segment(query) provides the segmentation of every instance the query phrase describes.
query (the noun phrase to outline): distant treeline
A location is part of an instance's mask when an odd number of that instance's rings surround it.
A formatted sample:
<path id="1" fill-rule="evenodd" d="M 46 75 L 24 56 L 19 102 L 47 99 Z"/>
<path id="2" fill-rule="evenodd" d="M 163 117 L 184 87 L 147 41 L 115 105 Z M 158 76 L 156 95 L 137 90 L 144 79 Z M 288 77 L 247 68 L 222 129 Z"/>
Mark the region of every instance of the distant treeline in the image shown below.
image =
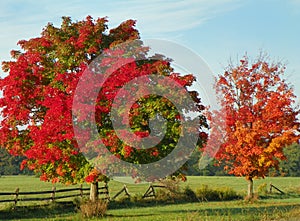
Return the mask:
<path id="1" fill-rule="evenodd" d="M 0 148 L 0 175 L 13 175 L 26 174 L 30 175 L 34 173 L 28 169 L 20 170 L 20 165 L 24 158 L 18 156 L 14 156 L 10 155 L 6 149 L 2 148 Z"/>
<path id="2" fill-rule="evenodd" d="M 285 154 L 288 160 L 280 162 L 280 171 L 270 171 L 269 176 L 294 176 L 300 177 L 300 144 L 294 144 L 284 149 Z M 198 165 L 198 161 L 201 154 L 200 151 L 195 151 L 192 155 L 186 166 L 187 170 L 186 173 L 187 175 L 214 176 L 214 175 L 219 176 L 224 176 L 229 175 L 223 170 L 223 166 L 216 166 L 216 162 L 214 160 L 209 163 L 205 169 L 199 171 Z M 20 170 L 20 164 L 24 158 L 20 157 L 13 156 L 8 153 L 6 149 L 0 148 L 0 175 L 4 175 L 33 174 L 33 172 L 27 169 L 23 170 Z"/>

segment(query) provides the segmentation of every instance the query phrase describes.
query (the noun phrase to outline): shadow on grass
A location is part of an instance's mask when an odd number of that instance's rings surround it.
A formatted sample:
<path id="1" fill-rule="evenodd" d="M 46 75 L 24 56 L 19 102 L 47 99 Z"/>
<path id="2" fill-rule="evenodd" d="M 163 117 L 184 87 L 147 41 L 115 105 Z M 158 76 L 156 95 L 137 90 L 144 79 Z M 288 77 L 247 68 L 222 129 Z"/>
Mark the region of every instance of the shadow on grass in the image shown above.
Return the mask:
<path id="1" fill-rule="evenodd" d="M 159 206 L 174 205 L 181 205 L 193 203 L 197 203 L 204 202 L 198 199 L 194 200 L 177 199 L 171 200 L 158 200 L 151 198 L 153 199 L 145 199 L 137 201 L 133 201 L 128 198 L 124 198 L 124 199 L 116 201 L 111 201 L 109 204 L 108 209 L 110 210 L 121 209 L 134 208 L 153 207 Z M 210 201 L 208 202 L 212 202 L 214 201 Z M 217 201 L 220 202 L 222 201 Z"/>
<path id="2" fill-rule="evenodd" d="M 129 199 L 124 199 L 126 200 L 118 201 L 111 201 L 108 206 L 108 209 L 111 210 L 125 209 L 132 208 L 140 208 L 153 207 L 171 205 L 182 204 L 186 204 L 191 203 L 193 202 L 179 201 L 167 201 L 169 202 L 164 201 L 148 200 L 144 200 L 136 202 L 133 202 Z M 199 202 L 198 200 L 197 202 Z"/>
<path id="3" fill-rule="evenodd" d="M 194 213 L 193 212 L 202 214 L 202 213 L 208 216 L 210 216 L 221 215 L 221 216 L 230 214 L 231 215 L 245 215 L 254 214 L 258 215 L 259 214 L 263 214 L 267 213 L 271 214 L 275 212 L 278 213 L 282 212 L 285 213 L 291 211 L 295 209 L 300 209 L 300 206 L 291 205 L 277 206 L 273 206 L 269 205 L 271 206 L 262 206 L 258 207 L 254 206 L 248 207 L 244 207 L 224 208 L 208 208 L 196 210 L 188 210 L 188 211 L 188 212 Z M 187 211 L 187 210 L 176 210 L 177 211 L 173 211 L 173 213 L 180 213 L 187 212 Z"/>
<path id="4" fill-rule="evenodd" d="M 184 203 L 180 203 L 176 209 L 170 208 L 165 209 L 161 207 L 158 212 L 161 215 L 165 214 L 166 217 L 173 216 L 176 214 L 191 214 L 201 217 L 212 217 L 212 219 L 215 217 L 223 217 L 224 219 L 230 217 L 239 217 L 245 220 L 253 221 L 254 220 L 261 220 L 257 217 L 268 217 L 273 218 L 270 220 L 278 220 L 271 217 L 277 217 L 277 216 L 289 218 L 289 220 L 300 220 L 299 212 L 297 212 L 296 217 L 292 217 L 293 213 L 290 214 L 290 212 L 300 211 L 300 205 L 264 205 L 259 205 L 248 206 L 242 205 L 237 207 L 237 206 L 232 208 L 228 207 L 220 208 L 221 207 L 209 208 L 189 209 L 183 209 L 179 207 Z M 126 218 L 145 217 L 150 217 L 158 214 L 154 214 L 148 211 L 148 212 L 143 213 L 142 209 L 141 212 L 137 214 L 109 214 L 107 217 L 118 219 Z"/>
<path id="5" fill-rule="evenodd" d="M 36 219 L 41 218 L 41 219 L 46 217 L 49 218 L 61 217 L 63 215 L 61 214 L 68 215 L 73 215 L 78 212 L 76 208 L 72 202 L 57 202 L 55 203 L 54 203 L 43 205 L 18 206 L 14 208 L 8 208 L 4 210 L 0 210 L 0 220 L 8 220 L 25 219 L 29 219 L 34 218 Z"/>
<path id="6" fill-rule="evenodd" d="M 287 199 L 296 198 L 300 198 L 300 194 L 296 193 L 284 193 L 286 194 L 275 193 L 271 194 L 269 193 L 267 194 L 263 194 L 258 197 L 261 199 Z"/>
<path id="7" fill-rule="evenodd" d="M 184 209 L 184 205 L 192 202 L 183 202 L 181 201 L 173 202 L 155 201 L 151 199 L 137 202 L 133 202 L 129 200 L 124 200 L 120 202 L 110 202 L 108 210 L 112 211 L 117 209 L 136 208 L 162 206 L 162 208 L 159 208 L 159 213 L 164 214 L 170 213 L 174 214 L 187 213 L 195 213 L 202 214 L 206 216 L 248 215 L 251 214 L 266 214 L 264 213 L 272 214 L 273 212 L 284 213 L 294 210 L 300 210 L 300 205 L 266 205 L 258 203 L 252 204 L 245 204 L 240 201 L 236 201 L 237 203 L 232 207 L 215 207 L 209 208 L 209 207 L 193 209 L 190 208 Z M 4 210 L 0 210 L 0 220 L 38 219 L 49 218 L 57 218 L 61 220 L 68 217 L 70 218 L 75 217 L 78 213 L 77 209 L 73 202 L 58 202 L 44 205 L 18 206 L 15 208 L 8 208 Z M 130 214 L 115 214 L 107 213 L 106 218 L 127 218 L 150 217 L 156 214 L 150 211 L 144 212 L 141 209 L 141 213 Z M 178 207 L 164 209 L 163 206 L 171 206 L 169 205 L 178 205 Z"/>

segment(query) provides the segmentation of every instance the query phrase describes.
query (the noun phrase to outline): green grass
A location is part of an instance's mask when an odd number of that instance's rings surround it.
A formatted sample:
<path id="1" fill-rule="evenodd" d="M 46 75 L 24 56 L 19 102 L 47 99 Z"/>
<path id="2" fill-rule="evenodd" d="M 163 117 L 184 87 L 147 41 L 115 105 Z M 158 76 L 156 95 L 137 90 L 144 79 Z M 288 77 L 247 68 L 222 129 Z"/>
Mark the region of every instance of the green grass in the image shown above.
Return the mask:
<path id="1" fill-rule="evenodd" d="M 17 188 L 19 188 L 19 192 L 30 192 L 47 191 L 51 191 L 54 186 L 58 189 L 62 189 L 75 188 L 80 186 L 78 185 L 69 185 L 67 186 L 63 184 L 58 183 L 54 184 L 49 182 L 44 182 L 40 181 L 40 179 L 34 176 L 28 176 L 21 175 L 17 176 L 1 176 L 0 179 L 0 192 L 10 192 L 14 193 L 15 192 Z M 30 198 L 38 198 L 49 197 L 52 195 L 50 194 L 40 194 L 38 195 L 26 195 L 28 196 L 21 195 L 20 194 L 19 199 Z M 35 204 L 44 204 L 48 202 L 46 201 L 28 202 L 18 201 L 18 206 L 23 206 Z M 0 196 L 0 199 L 14 199 L 14 195 L 10 195 L 12 196 Z M 69 192 L 59 193 L 59 196 L 74 194 L 76 193 L 76 191 L 74 192 Z M 11 203 L 0 203 L 0 209 L 10 204 Z M 59 201 L 69 201 L 73 199 L 67 198 L 66 199 L 62 199 Z M 84 183 L 84 187 L 88 187 L 88 185 Z"/>
<path id="2" fill-rule="evenodd" d="M 104 218 L 92 219 L 90 220 L 104 220 L 117 221 L 126 220 L 130 221 L 163 220 L 209 220 L 213 221 L 218 220 L 241 220 L 245 221 L 266 220 L 292 220 L 292 217 L 295 221 L 300 219 L 300 209 L 299 202 L 283 202 L 276 200 L 269 202 L 260 202 L 247 204 L 242 201 L 220 202 L 196 203 L 177 204 L 142 207 L 135 206 L 137 207 L 118 209 L 109 209 L 107 214 Z M 82 220 L 82 217 L 77 213 L 72 204 L 63 203 L 58 203 L 46 206 L 42 206 L 18 207 L 14 210 L 8 210 L 0 211 L 0 220 L 41 220 L 43 217 L 43 220 Z"/>
<path id="3" fill-rule="evenodd" d="M 0 192 L 13 192 L 17 189 L 15 188 L 20 188 L 20 191 L 40 191 L 51 190 L 52 187 L 56 185 L 57 189 L 62 188 L 71 188 L 75 187 L 73 185 L 69 185 L 67 186 L 63 184 L 58 183 L 54 184 L 50 182 L 42 182 L 38 177 L 32 176 L 19 175 L 17 176 L 1 176 L 0 179 Z M 79 185 L 75 185 L 78 186 L 79 188 Z"/>
<path id="4" fill-rule="evenodd" d="M 289 211 L 300 209 L 299 203 L 291 204 L 293 203 L 278 203 L 274 206 L 274 202 L 266 203 L 244 204 L 240 201 L 233 201 L 231 202 L 220 202 L 198 203 L 178 204 L 153 207 L 139 208 L 133 208 L 113 210 L 109 210 L 108 215 L 104 220 L 170 220 L 176 218 L 176 220 L 225 220 L 259 220 L 264 217 L 273 218 L 289 218 Z"/>
<path id="5" fill-rule="evenodd" d="M 203 185 L 208 185 L 209 187 L 220 188 L 225 187 L 229 187 L 245 196 L 247 189 L 248 182 L 242 177 L 230 177 L 208 176 L 188 176 L 187 182 L 183 182 L 181 185 L 182 188 L 188 186 L 192 189 L 195 190 Z M 281 190 L 285 192 L 298 191 L 300 194 L 300 177 L 268 177 L 264 179 L 258 179 L 254 180 L 254 190 L 257 191 L 258 187 L 266 182 L 268 191 L 271 183 L 277 187 Z M 150 184 L 131 184 L 125 183 L 130 193 L 135 194 L 140 194 L 145 192 Z M 112 195 L 122 188 L 124 184 L 116 181 L 110 181 L 109 186 Z M 273 190 L 275 194 L 277 190 Z"/>
<path id="6" fill-rule="evenodd" d="M 111 204 L 107 213 L 107 216 L 98 220 L 167 220 L 244 220 L 300 220 L 300 178 L 286 177 L 273 177 L 254 181 L 256 191 L 261 184 L 266 183 L 268 188 L 270 183 L 289 194 L 283 196 L 279 194 L 275 194 L 267 198 L 264 198 L 253 203 L 247 203 L 243 200 L 239 200 L 226 202 L 207 202 L 185 203 L 175 203 L 166 205 L 162 202 L 149 202 L 144 204 L 132 202 L 125 202 L 117 204 Z M 82 218 L 74 206 L 71 198 L 68 202 L 61 200 L 55 203 L 49 204 L 44 204 L 40 202 L 26 203 L 18 203 L 17 207 L 13 210 L 10 203 L 0 203 L 0 220 L 82 220 Z M 244 178 L 228 177 L 188 177 L 188 181 L 181 184 L 181 187 L 189 186 L 194 191 L 202 185 L 207 185 L 213 188 L 229 187 L 242 194 L 246 193 L 247 183 Z M 4 176 L 0 178 L 0 192 L 14 192 L 17 187 L 22 191 L 37 191 L 50 190 L 54 184 L 42 182 L 38 178 L 31 176 Z M 144 194 L 150 184 L 126 184 L 129 191 L 132 195 L 140 195 Z M 122 188 L 124 184 L 116 181 L 109 181 L 109 188 L 112 196 Z M 73 185 L 67 186 L 60 184 L 55 184 L 57 189 L 78 187 Z"/>
<path id="7" fill-rule="evenodd" d="M 184 183 L 183 182 L 183 186 L 187 185 L 193 189 L 197 189 L 202 184 L 214 187 L 230 187 L 236 191 L 242 193 L 242 194 L 246 194 L 247 186 L 248 184 L 244 177 L 231 177 L 205 176 L 197 177 L 193 176 L 195 177 L 188 177 L 188 182 Z M 269 184 L 271 183 L 283 191 L 286 192 L 291 191 L 289 190 L 298 188 L 300 191 L 300 177 L 266 177 L 268 178 L 254 180 L 254 187 L 255 191 L 257 190 L 258 186 L 259 186 L 264 183 L 266 183 L 268 188 L 269 188 Z M 276 192 L 275 189 L 274 192 Z"/>
<path id="8" fill-rule="evenodd" d="M 57 189 L 64 188 L 72 188 L 75 186 L 71 185 L 67 186 L 59 183 L 53 184 L 49 182 L 41 182 L 38 177 L 30 176 L 24 176 L 20 175 L 18 176 L 4 176 L 0 177 L 0 192 L 14 192 L 18 186 L 19 189 L 20 187 L 20 191 L 37 191 L 50 190 L 55 185 Z M 198 188 L 202 185 L 207 185 L 213 187 L 230 187 L 236 191 L 245 194 L 247 187 L 247 183 L 245 179 L 241 177 L 226 177 L 204 176 L 189 176 L 188 181 L 181 183 L 182 187 L 188 186 L 194 190 Z M 285 192 L 289 192 L 291 190 L 300 189 L 300 177 L 266 177 L 268 178 L 254 180 L 254 189 L 256 190 L 259 185 L 266 183 L 268 188 L 270 183 L 271 183 Z M 131 184 L 125 183 L 130 193 L 134 194 L 143 193 L 147 190 L 149 184 Z M 112 195 L 119 191 L 125 184 L 123 183 L 113 180 L 109 182 L 109 188 Z M 88 186 L 87 184 L 84 184 L 84 188 Z M 80 185 L 75 185 L 76 188 Z"/>

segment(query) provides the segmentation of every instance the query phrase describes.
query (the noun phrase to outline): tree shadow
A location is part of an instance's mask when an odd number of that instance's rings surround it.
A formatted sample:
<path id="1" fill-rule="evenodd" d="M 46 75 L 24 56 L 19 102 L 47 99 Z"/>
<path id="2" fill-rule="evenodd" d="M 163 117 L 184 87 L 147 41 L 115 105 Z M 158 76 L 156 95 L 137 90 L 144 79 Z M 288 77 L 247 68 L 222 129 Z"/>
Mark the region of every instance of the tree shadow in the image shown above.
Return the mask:
<path id="1" fill-rule="evenodd" d="M 19 206 L 9 208 L 4 210 L 0 210 L 0 220 L 15 220 L 22 219 L 41 218 L 53 218 L 61 216 L 62 214 L 66 215 L 70 214 L 71 215 L 77 213 L 77 210 L 75 206 L 72 202 L 57 202 L 49 204 L 41 205 Z"/>
<path id="2" fill-rule="evenodd" d="M 199 215 L 212 216 L 228 216 L 228 215 L 232 216 L 239 215 L 243 216 L 243 215 L 247 216 L 250 214 L 255 216 L 265 214 L 272 215 L 274 212 L 279 213 L 286 213 L 295 209 L 300 210 L 300 205 L 280 205 L 258 206 L 252 205 L 254 206 L 242 206 L 230 208 L 202 208 L 190 210 L 181 210 L 181 209 L 174 211 L 171 212 L 177 214 L 186 213 L 198 213 Z M 161 213 L 167 213 L 171 211 L 169 211 L 161 211 Z"/>
<path id="3" fill-rule="evenodd" d="M 34 218 L 37 219 L 41 219 L 47 217 L 48 219 L 61 217 L 73 216 L 78 213 L 78 209 L 73 202 L 57 202 L 49 204 L 41 205 L 19 206 L 10 209 L 0 210 L 0 220 L 9 220 L 30 219 Z M 207 208 L 187 209 L 182 209 L 179 207 L 178 209 L 166 210 L 163 209 L 159 211 L 162 214 L 172 213 L 173 214 L 192 213 L 196 213 L 200 215 L 210 216 L 225 216 L 232 215 L 263 214 L 267 213 L 270 214 L 275 211 L 280 212 L 287 212 L 291 211 L 295 209 L 300 210 L 300 206 L 296 205 L 259 205 L 255 204 L 251 205 L 247 204 L 248 205 L 240 204 L 242 205 L 235 204 L 233 208 L 227 207 L 220 208 L 220 207 Z M 172 202 L 174 203 L 159 201 L 153 201 L 149 200 L 142 203 L 140 202 L 133 202 L 129 201 L 115 202 L 111 202 L 109 206 L 108 211 L 112 211 L 117 209 L 151 207 L 159 206 L 180 205 L 189 204 L 192 202 Z M 150 217 L 154 215 L 150 210 L 149 212 L 134 214 L 113 214 L 109 213 L 104 217 L 113 218 L 127 218 Z"/>

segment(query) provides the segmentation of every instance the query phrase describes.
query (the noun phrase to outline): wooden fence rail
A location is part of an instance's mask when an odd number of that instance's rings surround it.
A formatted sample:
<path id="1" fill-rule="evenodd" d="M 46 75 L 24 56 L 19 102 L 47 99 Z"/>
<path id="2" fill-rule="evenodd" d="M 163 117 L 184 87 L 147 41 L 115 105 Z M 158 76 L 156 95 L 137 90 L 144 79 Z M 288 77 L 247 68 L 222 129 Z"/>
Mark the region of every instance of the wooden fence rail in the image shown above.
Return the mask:
<path id="1" fill-rule="evenodd" d="M 130 194 L 128 190 L 126 185 L 124 185 L 123 188 L 112 197 L 112 200 L 115 200 L 120 194 L 124 192 L 127 197 L 130 197 Z"/>
<path id="2" fill-rule="evenodd" d="M 15 206 L 19 201 L 25 202 L 30 201 L 48 201 L 52 202 L 59 199 L 88 196 L 90 188 L 83 188 L 82 185 L 78 188 L 59 189 L 57 190 L 54 186 L 52 190 L 44 191 L 35 191 L 21 192 L 18 187 L 15 192 L 0 192 L 0 196 L 11 196 L 11 199 L 0 199 L 0 203 L 9 202 L 14 202 Z M 107 200 L 114 200 L 123 193 L 128 197 L 131 196 L 126 185 L 112 197 L 110 198 L 107 184 L 102 187 L 98 187 L 98 194 L 99 198 Z M 143 195 L 142 198 L 148 198 L 152 197 L 156 198 L 156 193 L 155 188 L 167 188 L 163 185 L 154 185 L 152 183 Z M 67 195 L 59 195 L 59 193 L 63 193 L 66 192 L 71 192 Z M 28 197 L 22 198 L 19 196 L 30 196 L 35 195 L 32 197 Z M 37 195 L 45 195 L 39 197 Z M 49 196 L 44 196 L 47 195 Z"/>
<path id="3" fill-rule="evenodd" d="M 273 188 L 282 194 L 286 194 L 284 192 L 277 187 L 275 186 L 271 183 L 270 184 L 270 191 L 268 192 L 272 193 L 272 190 Z"/>
<path id="4" fill-rule="evenodd" d="M 68 198 L 75 197 L 81 197 L 88 196 L 90 192 L 85 192 L 90 190 L 90 188 L 83 188 L 82 185 L 78 188 L 61 189 L 57 190 L 54 186 L 51 191 L 38 191 L 34 192 L 32 191 L 24 192 L 20 192 L 20 188 L 17 188 L 15 192 L 0 192 L 0 196 L 11 196 L 14 198 L 12 199 L 0 199 L 0 203 L 9 202 L 14 202 L 16 206 L 18 201 L 24 201 L 22 202 L 29 201 L 55 201 L 55 200 Z M 109 195 L 108 186 L 106 185 L 103 187 L 99 187 L 98 190 L 99 195 L 106 195 L 102 198 L 104 199 L 109 199 Z M 49 197 L 38 197 L 20 198 L 20 196 L 40 195 L 44 194 L 42 195 L 49 194 L 50 194 Z M 72 194 L 57 196 L 57 193 L 63 193 L 65 192 L 72 192 Z M 75 191 L 79 191 L 76 194 Z"/>
<path id="5" fill-rule="evenodd" d="M 142 197 L 143 198 L 147 198 L 152 197 L 156 198 L 156 195 L 155 188 L 166 188 L 166 186 L 160 185 L 153 185 L 151 184 L 145 193 Z"/>

